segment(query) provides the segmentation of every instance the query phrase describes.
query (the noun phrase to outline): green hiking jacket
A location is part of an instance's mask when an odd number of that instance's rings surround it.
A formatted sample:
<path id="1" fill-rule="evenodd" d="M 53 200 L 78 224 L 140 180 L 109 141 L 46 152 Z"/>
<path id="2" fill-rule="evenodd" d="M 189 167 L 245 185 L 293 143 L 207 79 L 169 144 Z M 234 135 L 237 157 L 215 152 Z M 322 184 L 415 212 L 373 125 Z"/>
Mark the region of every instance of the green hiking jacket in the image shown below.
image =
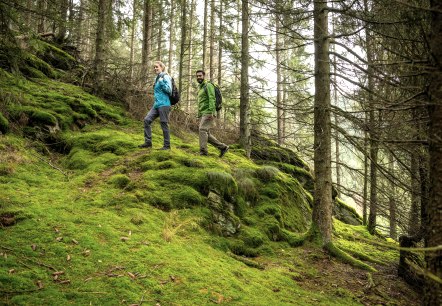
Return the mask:
<path id="1" fill-rule="evenodd" d="M 198 98 L 198 117 L 201 117 L 205 115 L 216 115 L 216 107 L 215 105 L 216 101 L 214 85 L 206 80 L 204 80 L 200 85 L 199 83 Z"/>

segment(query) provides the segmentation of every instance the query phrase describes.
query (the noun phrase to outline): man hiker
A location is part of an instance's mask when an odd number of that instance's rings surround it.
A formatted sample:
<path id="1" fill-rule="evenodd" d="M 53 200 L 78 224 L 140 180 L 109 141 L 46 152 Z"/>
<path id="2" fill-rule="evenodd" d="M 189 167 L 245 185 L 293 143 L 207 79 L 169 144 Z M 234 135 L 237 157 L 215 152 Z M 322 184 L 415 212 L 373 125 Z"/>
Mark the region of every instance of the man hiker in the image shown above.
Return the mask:
<path id="1" fill-rule="evenodd" d="M 199 131 L 199 135 L 200 155 L 208 155 L 207 142 L 219 149 L 220 151 L 219 157 L 223 157 L 230 147 L 219 141 L 213 136 L 210 133 L 210 129 L 213 127 L 216 114 L 216 104 L 215 89 L 213 84 L 205 79 L 205 72 L 202 70 L 197 70 L 196 73 L 196 79 L 199 84 L 197 97 L 198 103 L 198 118 L 200 118 Z"/>

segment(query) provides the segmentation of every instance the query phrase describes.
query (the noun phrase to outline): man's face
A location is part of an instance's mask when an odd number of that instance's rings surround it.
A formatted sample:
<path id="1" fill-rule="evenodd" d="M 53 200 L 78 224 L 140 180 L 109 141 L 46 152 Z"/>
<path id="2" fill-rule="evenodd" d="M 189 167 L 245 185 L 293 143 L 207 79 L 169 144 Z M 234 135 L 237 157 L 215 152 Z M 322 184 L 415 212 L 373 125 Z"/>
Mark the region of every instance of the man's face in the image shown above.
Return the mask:
<path id="1" fill-rule="evenodd" d="M 200 72 L 196 73 L 196 78 L 198 83 L 202 83 L 204 79 L 204 74 Z"/>

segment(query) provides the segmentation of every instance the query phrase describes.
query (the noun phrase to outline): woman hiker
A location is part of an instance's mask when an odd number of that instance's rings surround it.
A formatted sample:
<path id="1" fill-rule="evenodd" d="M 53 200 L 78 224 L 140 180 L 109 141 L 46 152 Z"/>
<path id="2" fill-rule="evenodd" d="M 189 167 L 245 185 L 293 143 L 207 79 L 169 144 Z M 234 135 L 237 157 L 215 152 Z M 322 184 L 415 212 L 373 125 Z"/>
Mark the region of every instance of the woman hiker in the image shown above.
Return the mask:
<path id="1" fill-rule="evenodd" d="M 168 124 L 168 120 L 171 104 L 169 99 L 172 89 L 171 77 L 166 72 L 166 65 L 160 61 L 154 61 L 154 70 L 157 75 L 154 84 L 154 102 L 152 107 L 144 119 L 144 136 L 145 142 L 138 147 L 143 148 L 152 148 L 152 134 L 151 123 L 158 117 L 160 117 L 160 122 L 163 133 L 163 140 L 164 138 L 163 147 L 159 150 L 170 150 L 170 134 Z"/>

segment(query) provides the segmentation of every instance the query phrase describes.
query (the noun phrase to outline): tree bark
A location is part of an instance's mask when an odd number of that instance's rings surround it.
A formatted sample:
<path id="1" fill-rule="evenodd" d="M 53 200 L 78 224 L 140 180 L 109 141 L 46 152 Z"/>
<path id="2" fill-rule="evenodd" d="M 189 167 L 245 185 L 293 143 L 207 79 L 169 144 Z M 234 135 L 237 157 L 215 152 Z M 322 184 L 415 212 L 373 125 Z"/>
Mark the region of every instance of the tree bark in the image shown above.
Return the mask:
<path id="1" fill-rule="evenodd" d="M 429 93 L 430 99 L 430 119 L 429 142 L 430 164 L 430 195 L 427 212 L 428 220 L 428 229 L 426 232 L 426 245 L 430 247 L 442 245 L 442 47 L 441 49 L 442 41 L 442 1 L 431 0 L 430 5 L 432 20 L 431 31 L 429 41 L 434 69 L 431 74 L 430 79 Z M 442 285 L 428 278 L 427 277 L 425 286 L 424 305 L 442 305 Z M 427 269 L 431 273 L 442 279 L 442 250 L 435 252 L 427 252 L 426 257 Z"/>
<path id="2" fill-rule="evenodd" d="M 143 33 L 142 56 L 142 68 L 144 76 L 147 77 L 149 69 L 149 63 L 151 55 L 152 33 L 152 7 L 151 0 L 144 0 L 144 7 L 143 11 L 144 15 L 143 22 Z"/>
<path id="3" fill-rule="evenodd" d="M 202 49 L 203 53 L 202 58 L 202 69 L 205 70 L 206 70 L 207 64 L 206 66 L 207 56 L 207 35 L 208 21 L 207 23 L 208 15 L 208 1 L 210 0 L 204 0 L 204 13 L 203 24 L 203 44 Z"/>
<path id="4" fill-rule="evenodd" d="M 420 230 L 419 218 L 420 212 L 420 191 L 419 168 L 419 160 L 417 155 L 416 157 L 416 152 L 411 152 L 411 162 L 410 166 L 411 174 L 411 204 L 409 217 L 408 232 L 408 236 L 414 236 L 418 234 Z"/>
<path id="5" fill-rule="evenodd" d="M 330 68 L 329 57 L 328 20 L 327 1 L 314 1 L 314 39 L 315 61 L 315 87 L 314 110 L 314 164 L 315 182 L 314 201 L 312 217 L 312 228 L 315 239 L 318 239 L 320 244 L 324 246 L 332 242 L 332 187 L 331 164 L 331 128 L 330 109 L 331 105 L 330 96 Z"/>
<path id="6" fill-rule="evenodd" d="M 250 157 L 251 149 L 251 141 L 250 118 L 249 84 L 248 74 L 249 62 L 249 15 L 248 0 L 242 0 L 242 23 L 241 46 L 241 75 L 240 98 L 240 142 L 241 146 L 245 149 L 247 158 Z"/>
<path id="7" fill-rule="evenodd" d="M 106 18 L 108 6 L 108 0 L 99 0 L 98 5 L 97 33 L 96 35 L 95 48 L 94 71 L 95 78 L 94 90 L 96 94 L 101 95 L 103 90 L 104 82 L 104 66 L 105 44 L 105 40 Z"/>
<path id="8" fill-rule="evenodd" d="M 169 18 L 170 23 L 169 36 L 169 42 L 168 61 L 168 67 L 169 73 L 173 74 L 172 63 L 173 58 L 174 32 L 174 23 L 175 1 L 171 0 L 170 5 L 171 8 Z"/>
<path id="9" fill-rule="evenodd" d="M 279 19 L 277 15 L 275 15 L 276 35 L 276 43 L 275 47 L 276 51 L 276 72 L 277 82 L 276 86 L 277 92 L 276 96 L 277 128 L 277 143 L 282 146 L 283 142 L 283 137 L 284 139 L 283 130 L 282 113 L 283 111 L 281 95 L 282 90 L 281 89 L 281 57 L 280 59 L 281 54 L 281 50 L 280 33 L 279 35 L 280 29 L 280 24 Z"/>
<path id="10" fill-rule="evenodd" d="M 184 64 L 186 47 L 187 39 L 188 26 L 187 23 L 187 2 L 186 0 L 182 0 L 181 6 L 182 4 L 181 26 L 181 37 L 180 48 L 179 69 L 179 90 L 181 91 L 183 87 L 183 78 Z"/>
<path id="11" fill-rule="evenodd" d="M 391 181 L 390 180 L 389 193 L 389 230 L 390 238 L 397 240 L 397 220 L 396 209 L 396 190 L 395 184 Z M 394 169 L 394 159 L 393 154 L 389 154 L 389 169 L 390 173 L 393 173 Z"/>

